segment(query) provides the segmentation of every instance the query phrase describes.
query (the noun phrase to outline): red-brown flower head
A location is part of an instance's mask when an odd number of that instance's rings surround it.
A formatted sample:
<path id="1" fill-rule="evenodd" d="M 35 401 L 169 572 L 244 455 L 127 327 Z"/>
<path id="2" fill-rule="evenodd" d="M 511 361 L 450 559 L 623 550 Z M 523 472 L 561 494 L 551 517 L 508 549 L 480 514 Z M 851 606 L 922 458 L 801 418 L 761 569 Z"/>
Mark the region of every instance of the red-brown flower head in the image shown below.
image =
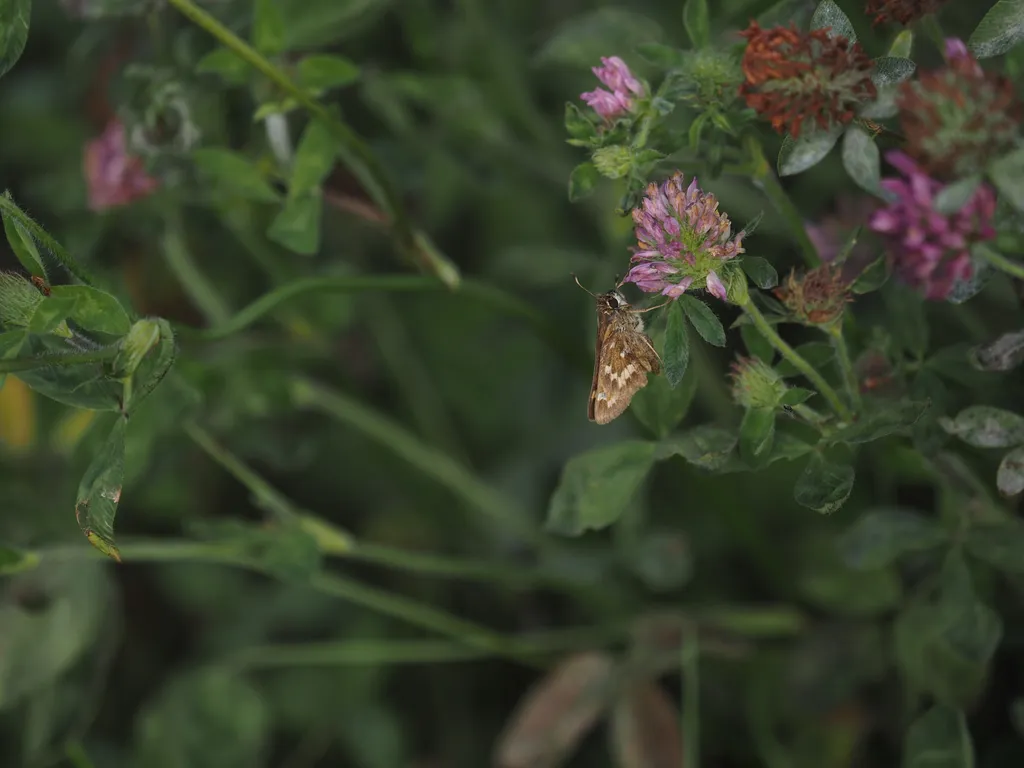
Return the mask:
<path id="1" fill-rule="evenodd" d="M 870 77 L 873 64 L 859 44 L 841 36 L 830 37 L 828 29 L 817 29 L 806 33 L 798 31 L 795 25 L 763 29 L 754 21 L 741 34 L 748 42 L 742 61 L 745 82 L 739 88 L 749 107 L 755 110 L 779 132 L 799 137 L 804 121 L 813 120 L 822 130 L 836 124 L 846 124 L 853 120 L 857 106 L 876 97 L 877 91 Z"/>
<path id="2" fill-rule="evenodd" d="M 799 276 L 792 272 L 787 280 L 774 291 L 776 295 L 797 318 L 800 322 L 809 325 L 829 325 L 840 319 L 849 300 L 848 285 L 842 275 L 842 267 L 838 265 L 824 264 Z"/>
<path id="3" fill-rule="evenodd" d="M 947 0 L 867 0 L 866 12 L 869 16 L 873 16 L 875 24 L 893 22 L 906 26 L 928 14 L 936 12 Z"/>
<path id="4" fill-rule="evenodd" d="M 993 72 L 985 72 L 960 39 L 951 39 L 946 42 L 947 67 L 919 74 L 916 80 L 902 83 L 897 97 L 902 131 L 907 138 L 906 152 L 933 177 L 943 178 L 967 176 L 984 167 L 991 160 L 1015 146 L 1019 131 L 1019 124 L 1024 111 L 1010 79 Z"/>

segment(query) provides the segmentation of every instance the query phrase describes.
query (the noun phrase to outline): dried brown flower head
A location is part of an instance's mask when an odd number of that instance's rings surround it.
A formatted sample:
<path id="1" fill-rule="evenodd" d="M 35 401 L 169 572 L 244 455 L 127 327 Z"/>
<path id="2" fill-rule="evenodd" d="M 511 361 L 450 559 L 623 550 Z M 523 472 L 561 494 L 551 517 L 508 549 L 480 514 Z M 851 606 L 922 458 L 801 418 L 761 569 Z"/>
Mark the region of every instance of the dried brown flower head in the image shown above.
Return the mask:
<path id="1" fill-rule="evenodd" d="M 840 36 L 831 37 L 827 28 L 801 32 L 794 26 L 763 29 L 753 20 L 749 27 L 740 34 L 748 41 L 741 64 L 745 79 L 739 90 L 748 106 L 756 111 L 779 132 L 799 137 L 804 121 L 813 120 L 822 130 L 837 124 L 846 124 L 853 120 L 857 106 L 876 97 L 877 91 L 870 77 L 873 63 L 858 44 Z"/>
<path id="2" fill-rule="evenodd" d="M 935 13 L 947 0 L 867 0 L 866 13 L 873 18 L 875 24 L 890 22 L 894 22 L 905 26 L 930 13 Z"/>
<path id="3" fill-rule="evenodd" d="M 828 325 L 840 319 L 849 300 L 848 285 L 843 278 L 841 265 L 824 264 L 799 276 L 792 272 L 785 282 L 775 289 L 775 294 L 802 323 L 809 325 Z"/>

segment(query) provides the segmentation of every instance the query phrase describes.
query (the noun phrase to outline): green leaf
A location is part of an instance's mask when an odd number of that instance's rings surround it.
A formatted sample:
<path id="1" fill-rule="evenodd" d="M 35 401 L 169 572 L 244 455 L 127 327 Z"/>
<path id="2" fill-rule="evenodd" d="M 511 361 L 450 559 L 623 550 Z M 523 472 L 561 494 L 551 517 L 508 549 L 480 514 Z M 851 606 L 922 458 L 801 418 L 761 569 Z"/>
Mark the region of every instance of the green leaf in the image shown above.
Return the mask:
<path id="1" fill-rule="evenodd" d="M 1024 417 L 1009 411 L 989 406 L 978 405 L 965 408 L 954 419 L 940 418 L 939 423 L 948 433 L 957 437 L 972 446 L 983 448 L 1002 448 L 1016 446 L 1024 443 Z"/>
<path id="2" fill-rule="evenodd" d="M 656 376 L 651 378 L 648 385 L 635 394 L 630 406 L 631 410 L 641 423 L 659 438 L 663 438 L 669 434 L 688 413 L 697 389 L 698 381 L 695 370 L 689 367 L 680 385 L 673 388 L 664 376 Z"/>
<path id="3" fill-rule="evenodd" d="M 118 416 L 103 446 L 90 463 L 79 485 L 75 507 L 75 513 L 80 529 L 92 545 L 100 551 L 116 560 L 121 560 L 114 540 L 114 520 L 122 490 L 124 469 L 126 418 Z"/>
<path id="4" fill-rule="evenodd" d="M 707 343 L 724 348 L 726 340 L 725 330 L 717 316 L 704 302 L 684 293 L 676 302 L 682 304 L 682 308 L 691 324 L 698 333 Z"/>
<path id="5" fill-rule="evenodd" d="M 932 694 L 946 704 L 957 704 L 972 701 L 983 688 L 988 667 L 1002 634 L 1002 623 L 998 615 L 976 599 L 971 582 L 970 574 L 962 557 L 954 550 L 947 557 L 939 576 L 934 598 L 928 601 L 920 600 L 910 603 L 897 619 L 894 632 L 897 658 L 907 681 L 918 690 Z"/>
<path id="6" fill-rule="evenodd" d="M 752 408 L 747 410 L 741 423 L 739 440 L 740 456 L 746 461 L 754 466 L 758 465 L 758 460 L 768 456 L 771 452 L 775 431 L 775 411 L 771 408 Z"/>
<path id="7" fill-rule="evenodd" d="M 338 144 L 330 128 L 323 120 L 311 119 L 306 127 L 295 154 L 289 182 L 289 196 L 296 196 L 310 193 L 321 184 L 333 168 L 338 155 Z"/>
<path id="8" fill-rule="evenodd" d="M 999 524 L 976 525 L 967 531 L 965 541 L 966 548 L 970 554 L 1000 571 L 1015 574 L 1024 574 L 1024 524 L 1016 520 L 1008 520 Z"/>
<path id="9" fill-rule="evenodd" d="M 978 175 L 973 175 L 948 184 L 936 195 L 934 202 L 935 210 L 943 214 L 952 214 L 963 208 L 972 198 L 982 181 L 982 177 Z"/>
<path id="10" fill-rule="evenodd" d="M 170 323 L 161 317 L 151 321 L 156 327 L 158 333 L 155 345 L 150 337 L 143 343 L 152 345 L 146 347 L 144 352 L 132 374 L 131 388 L 126 388 L 125 401 L 121 409 L 130 416 L 148 396 L 163 380 L 175 361 L 177 351 L 175 338 Z M 131 336 L 130 332 L 128 337 L 123 340 L 121 352 L 125 352 Z M 115 365 L 120 361 L 115 357 Z M 124 358 L 119 352 L 119 357 Z"/>
<path id="11" fill-rule="evenodd" d="M 842 127 L 837 127 L 826 131 L 819 130 L 802 133 L 799 139 L 793 139 L 790 135 L 786 135 L 781 146 L 777 162 L 778 176 L 787 176 L 799 174 L 815 166 L 829 154 L 843 132 Z"/>
<path id="12" fill-rule="evenodd" d="M 253 22 L 251 34 L 252 43 L 258 52 L 267 56 L 274 56 L 286 51 L 285 34 L 287 26 L 280 4 L 275 0 L 255 0 Z"/>
<path id="13" fill-rule="evenodd" d="M 803 403 L 818 393 L 811 390 L 798 387 L 789 387 L 780 400 L 780 405 L 792 407 Z"/>
<path id="14" fill-rule="evenodd" d="M 741 265 L 744 271 L 759 288 L 766 290 L 773 288 L 778 285 L 778 274 L 775 268 L 765 259 L 761 257 L 746 256 L 741 259 Z"/>
<path id="15" fill-rule="evenodd" d="M 969 50 L 979 59 L 990 58 L 1007 52 L 1024 38 L 1024 0 L 999 0 L 982 19 L 971 35 L 967 43 Z"/>
<path id="16" fill-rule="evenodd" d="M 852 43 L 857 41 L 856 34 L 849 19 L 833 0 L 820 0 L 810 22 L 810 30 L 830 28 L 829 37 L 841 36 L 846 38 Z"/>
<path id="17" fill-rule="evenodd" d="M 661 24 L 632 8 L 618 7 L 604 7 L 565 19 L 540 49 L 536 56 L 538 63 L 588 67 L 598 63 L 601 56 L 608 56 L 610 51 L 631 51 L 646 42 L 660 42 L 663 37 Z"/>
<path id="18" fill-rule="evenodd" d="M 730 458 L 737 445 L 738 439 L 737 435 L 712 425 L 701 425 L 659 442 L 656 457 L 661 460 L 678 455 L 691 464 L 705 470 L 716 470 L 722 468 Z"/>
<path id="19" fill-rule="evenodd" d="M 979 369 L 985 371 L 1005 371 L 1013 369 L 1024 363 L 1024 330 L 1004 334 L 994 341 L 977 347 L 971 350 L 970 357 L 972 364 Z"/>
<path id="20" fill-rule="evenodd" d="M 1024 447 L 1017 447 L 1006 454 L 1000 463 L 997 474 L 997 488 L 1002 495 L 1007 497 L 1014 496 L 1024 491 Z"/>
<path id="21" fill-rule="evenodd" d="M 853 181 L 864 190 L 872 194 L 880 194 L 881 163 L 879 150 L 873 138 L 864 130 L 856 126 L 851 126 L 845 131 L 842 148 L 842 164 Z"/>
<path id="22" fill-rule="evenodd" d="M 69 300 L 72 308 L 67 317 L 85 330 L 111 334 L 120 336 L 126 334 L 131 326 L 130 318 L 120 303 L 113 295 L 92 287 L 81 285 L 60 285 L 51 287 L 51 297 L 60 300 Z"/>
<path id="23" fill-rule="evenodd" d="M 646 61 L 664 70 L 673 70 L 682 67 L 686 61 L 684 52 L 671 46 L 659 43 L 647 42 L 637 45 L 634 49 L 638 55 Z"/>
<path id="24" fill-rule="evenodd" d="M 264 765 L 273 728 L 267 706 L 259 691 L 232 671 L 222 668 L 204 667 L 172 678 L 155 699 L 146 703 L 136 719 L 135 754 L 132 764 L 154 768 L 248 768 Z"/>
<path id="25" fill-rule="evenodd" d="M 711 41 L 710 22 L 707 0 L 686 0 L 683 9 L 683 23 L 694 48 L 700 49 L 709 46 Z"/>
<path id="26" fill-rule="evenodd" d="M 889 49 L 888 56 L 903 59 L 907 59 L 911 56 L 914 39 L 914 34 L 912 30 L 908 29 L 904 29 L 895 37 Z"/>
<path id="27" fill-rule="evenodd" d="M 931 405 L 928 401 L 902 400 L 896 402 L 883 401 L 869 411 L 862 413 L 858 421 L 832 433 L 828 439 L 831 444 L 861 444 L 875 441 L 908 429 L 918 422 Z"/>
<path id="28" fill-rule="evenodd" d="M 663 362 L 663 373 L 670 386 L 674 388 L 682 381 L 687 369 L 690 355 L 688 334 L 683 316 L 683 308 L 679 306 L 679 300 L 671 304 L 667 312 L 666 327 L 662 354 Z"/>
<path id="29" fill-rule="evenodd" d="M 19 550 L 0 545 L 0 576 L 5 576 L 25 571 L 32 570 L 38 566 L 40 562 L 40 556 L 35 552 Z"/>
<path id="30" fill-rule="evenodd" d="M 854 468 L 846 464 L 837 464 L 827 460 L 819 453 L 814 453 L 798 479 L 794 491 L 794 497 L 798 504 L 824 514 L 831 514 L 842 506 L 851 493 L 855 475 Z"/>
<path id="31" fill-rule="evenodd" d="M 79 408 L 108 411 L 121 410 L 122 384 L 106 376 L 105 368 L 100 362 L 84 365 L 37 368 L 18 372 L 18 378 L 37 392 L 56 401 Z M 25 336 L 19 352 L 25 357 L 35 357 L 43 354 L 66 353 L 69 349 L 63 340 L 55 336 Z"/>
<path id="32" fill-rule="evenodd" d="M 898 508 L 886 508 L 871 511 L 861 516 L 839 539 L 837 543 L 839 552 L 843 560 L 849 567 L 859 570 L 869 570 L 886 567 L 894 563 L 905 553 L 924 551 L 934 548 L 949 540 L 949 534 L 938 523 L 916 512 Z"/>
<path id="33" fill-rule="evenodd" d="M 559 484 L 552 497 L 548 508 L 547 529 L 561 535 L 577 536 L 590 529 L 601 529 L 617 521 L 625 511 L 635 493 L 649 472 L 655 457 L 655 443 L 640 441 L 624 441 L 590 450 L 570 459 L 564 467 Z"/>
<path id="34" fill-rule="evenodd" d="M 566 130 L 569 135 L 573 140 L 588 143 L 596 137 L 597 131 L 593 122 L 589 119 L 585 115 L 578 105 L 572 102 L 566 102 L 565 109 L 565 117 L 564 121 Z"/>
<path id="35" fill-rule="evenodd" d="M 72 296 L 51 296 L 45 298 L 37 305 L 32 317 L 26 327 L 29 332 L 36 334 L 48 334 L 56 332 L 65 338 L 70 337 L 70 332 L 67 328 L 65 322 L 75 307 L 76 298 Z"/>
<path id="36" fill-rule="evenodd" d="M 678 532 L 655 532 L 645 533 L 639 540 L 632 544 L 624 554 L 629 568 L 650 590 L 662 592 L 677 590 L 689 581 L 693 572 L 693 559 L 686 541 Z"/>
<path id="37" fill-rule="evenodd" d="M 988 176 L 1001 194 L 1012 205 L 1018 210 L 1024 211 L 1024 146 L 990 163 L 987 169 Z"/>
<path id="38" fill-rule="evenodd" d="M 77 665 L 96 642 L 110 609 L 116 601 L 107 571 L 101 563 L 82 560 L 72 561 L 53 558 L 46 566 L 16 574 L 4 580 L 4 597 L 0 602 L 0 624 L 3 628 L 3 652 L 0 656 L 0 709 L 10 712 L 28 708 L 25 698 L 37 692 L 63 690 L 56 684 Z"/>
<path id="39" fill-rule="evenodd" d="M 854 282 L 851 288 L 852 292 L 856 294 L 865 294 L 878 290 L 885 284 L 889 277 L 888 261 L 884 256 L 880 256 L 866 268 L 857 278 Z"/>
<path id="40" fill-rule="evenodd" d="M 748 353 L 752 356 L 757 358 L 770 365 L 774 359 L 775 351 L 770 342 L 752 325 L 740 325 L 740 334 Z"/>
<path id="41" fill-rule="evenodd" d="M 200 174 L 220 191 L 235 198 L 263 202 L 278 202 L 279 196 L 268 183 L 258 168 L 245 157 L 237 153 L 224 149 L 209 147 L 192 150 L 192 157 Z"/>
<path id="42" fill-rule="evenodd" d="M 835 359 L 835 350 L 831 344 L 823 342 L 809 342 L 796 347 L 795 351 L 821 373 Z M 789 361 L 782 359 L 776 367 L 776 372 L 783 377 L 789 377 L 802 375 Z"/>
<path id="43" fill-rule="evenodd" d="M 897 281 L 888 281 L 882 290 L 882 294 L 889 320 L 888 326 L 895 340 L 909 353 L 922 359 L 927 352 L 929 340 L 929 329 L 925 312 L 924 299 L 920 294 Z"/>
<path id="44" fill-rule="evenodd" d="M 899 604 L 903 594 L 902 584 L 898 573 L 892 568 L 881 568 L 868 571 L 856 571 L 846 567 L 835 555 L 829 539 L 817 540 L 813 536 L 806 543 L 797 585 L 803 597 L 816 606 L 836 614 L 861 618 L 875 616 L 889 611 Z"/>
<path id="45" fill-rule="evenodd" d="M 267 231 L 268 238 L 296 253 L 303 255 L 314 255 L 319 251 L 321 234 L 322 202 L 322 195 L 318 187 L 306 193 L 288 197 L 284 206 L 271 223 Z"/>
<path id="46" fill-rule="evenodd" d="M 19 59 L 25 47 L 27 41 L 32 5 L 31 0 L 0 0 L 0 77 L 10 70 Z"/>
<path id="47" fill-rule="evenodd" d="M 893 86 L 909 79 L 914 73 L 916 69 L 916 63 L 908 58 L 890 55 L 880 57 L 874 60 L 871 78 L 876 87 L 881 88 Z"/>
<path id="48" fill-rule="evenodd" d="M 20 263 L 31 275 L 48 279 L 47 271 L 34 241 L 30 234 L 14 219 L 7 215 L 2 215 L 7 240 Z M 13 201 L 9 192 L 4 192 L 4 196 L 9 200 Z"/>
<path id="49" fill-rule="evenodd" d="M 568 197 L 571 202 L 576 202 L 589 196 L 593 191 L 601 176 L 593 162 L 585 162 L 576 166 L 571 173 L 568 186 Z"/>
<path id="50" fill-rule="evenodd" d="M 960 710 L 939 703 L 913 722 L 907 732 L 904 743 L 903 768 L 975 768 L 973 745 L 964 715 Z"/>
<path id="51" fill-rule="evenodd" d="M 360 74 L 360 69 L 353 61 L 341 56 L 329 54 L 314 54 L 303 57 L 297 64 L 297 78 L 300 85 L 305 89 L 318 94 L 331 89 L 347 85 L 357 80 Z"/>
<path id="52" fill-rule="evenodd" d="M 226 83 L 230 85 L 245 85 L 253 74 L 250 66 L 233 51 L 224 47 L 218 47 L 202 58 L 195 66 L 197 73 L 202 74 L 212 74 L 218 76 Z"/>

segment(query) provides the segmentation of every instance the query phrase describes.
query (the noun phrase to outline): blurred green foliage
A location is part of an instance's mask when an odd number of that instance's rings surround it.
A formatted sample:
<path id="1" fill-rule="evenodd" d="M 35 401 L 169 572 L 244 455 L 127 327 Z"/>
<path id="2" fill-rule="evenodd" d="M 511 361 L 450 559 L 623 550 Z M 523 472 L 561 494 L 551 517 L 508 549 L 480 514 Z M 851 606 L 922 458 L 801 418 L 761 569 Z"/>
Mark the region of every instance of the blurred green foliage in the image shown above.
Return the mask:
<path id="1" fill-rule="evenodd" d="M 814 0 L 644 0 L 628 4 L 406 0 L 0 0 L 0 144 L 7 251 L 0 266 L 22 276 L 0 288 L 0 626 L 0 765 L 87 768 L 550 765 L 844 767 L 1019 766 L 1024 755 L 1024 667 L 1021 662 L 1024 527 L 1015 512 L 1022 481 L 1020 283 L 998 272 L 967 291 L 971 302 L 928 303 L 891 281 L 873 243 L 846 333 L 858 354 L 855 372 L 815 329 L 778 325 L 777 301 L 758 291 L 758 315 L 686 297 L 650 328 L 656 346 L 674 355 L 620 419 L 599 428 L 585 419 L 595 326 L 593 300 L 571 282 L 606 291 L 626 268 L 633 223 L 623 214 L 654 170 L 678 160 L 738 223 L 759 220 L 731 294 L 772 288 L 813 250 L 801 224 L 829 218 L 852 184 L 877 192 L 876 140 L 858 127 L 808 148 L 761 129 L 751 173 L 730 173 L 726 140 L 751 122 L 732 97 L 708 107 L 715 77 L 736 77 L 734 32 L 751 20 L 811 23 Z M 664 136 L 681 138 L 673 153 L 635 154 L 628 177 L 609 182 L 586 157 L 592 139 L 577 97 L 595 84 L 589 66 L 617 54 L 645 79 L 677 67 L 708 74 L 665 119 Z M 84 150 L 116 118 L 160 189 L 123 206 L 91 210 Z M 919 67 L 941 61 L 926 24 L 911 38 L 870 22 L 858 1 L 819 5 L 815 25 L 846 15 L 888 86 Z M 820 433 L 792 415 L 826 408 L 792 358 L 776 359 L 773 327 L 849 403 L 858 384 L 899 388 Z M 735 406 L 727 373 L 737 353 L 760 358 L 781 376 L 773 402 Z M 1016 2 L 947 5 L 938 18 L 945 32 L 967 38 L 996 4 L 1011 37 Z M 985 33 L 1004 70 L 1019 75 L 1021 55 Z M 1010 199 L 1020 178 L 1008 170 L 1001 192 Z"/>

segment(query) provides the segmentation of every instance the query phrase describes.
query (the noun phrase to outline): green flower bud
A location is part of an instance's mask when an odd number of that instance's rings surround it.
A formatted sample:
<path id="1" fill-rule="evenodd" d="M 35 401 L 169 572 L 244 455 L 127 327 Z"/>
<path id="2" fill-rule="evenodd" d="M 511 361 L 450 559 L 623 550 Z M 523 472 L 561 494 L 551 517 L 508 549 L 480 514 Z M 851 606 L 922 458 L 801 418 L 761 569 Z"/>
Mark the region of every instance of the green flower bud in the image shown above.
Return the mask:
<path id="1" fill-rule="evenodd" d="M 732 365 L 732 376 L 733 380 L 732 393 L 735 401 L 746 409 L 774 409 L 778 407 L 788 388 L 776 371 L 759 359 L 742 357 Z"/>
<path id="2" fill-rule="evenodd" d="M 633 164 L 633 155 L 629 148 L 621 145 L 614 145 L 597 149 L 592 156 L 592 160 L 599 173 L 608 178 L 613 179 L 621 178 L 629 173 Z"/>

